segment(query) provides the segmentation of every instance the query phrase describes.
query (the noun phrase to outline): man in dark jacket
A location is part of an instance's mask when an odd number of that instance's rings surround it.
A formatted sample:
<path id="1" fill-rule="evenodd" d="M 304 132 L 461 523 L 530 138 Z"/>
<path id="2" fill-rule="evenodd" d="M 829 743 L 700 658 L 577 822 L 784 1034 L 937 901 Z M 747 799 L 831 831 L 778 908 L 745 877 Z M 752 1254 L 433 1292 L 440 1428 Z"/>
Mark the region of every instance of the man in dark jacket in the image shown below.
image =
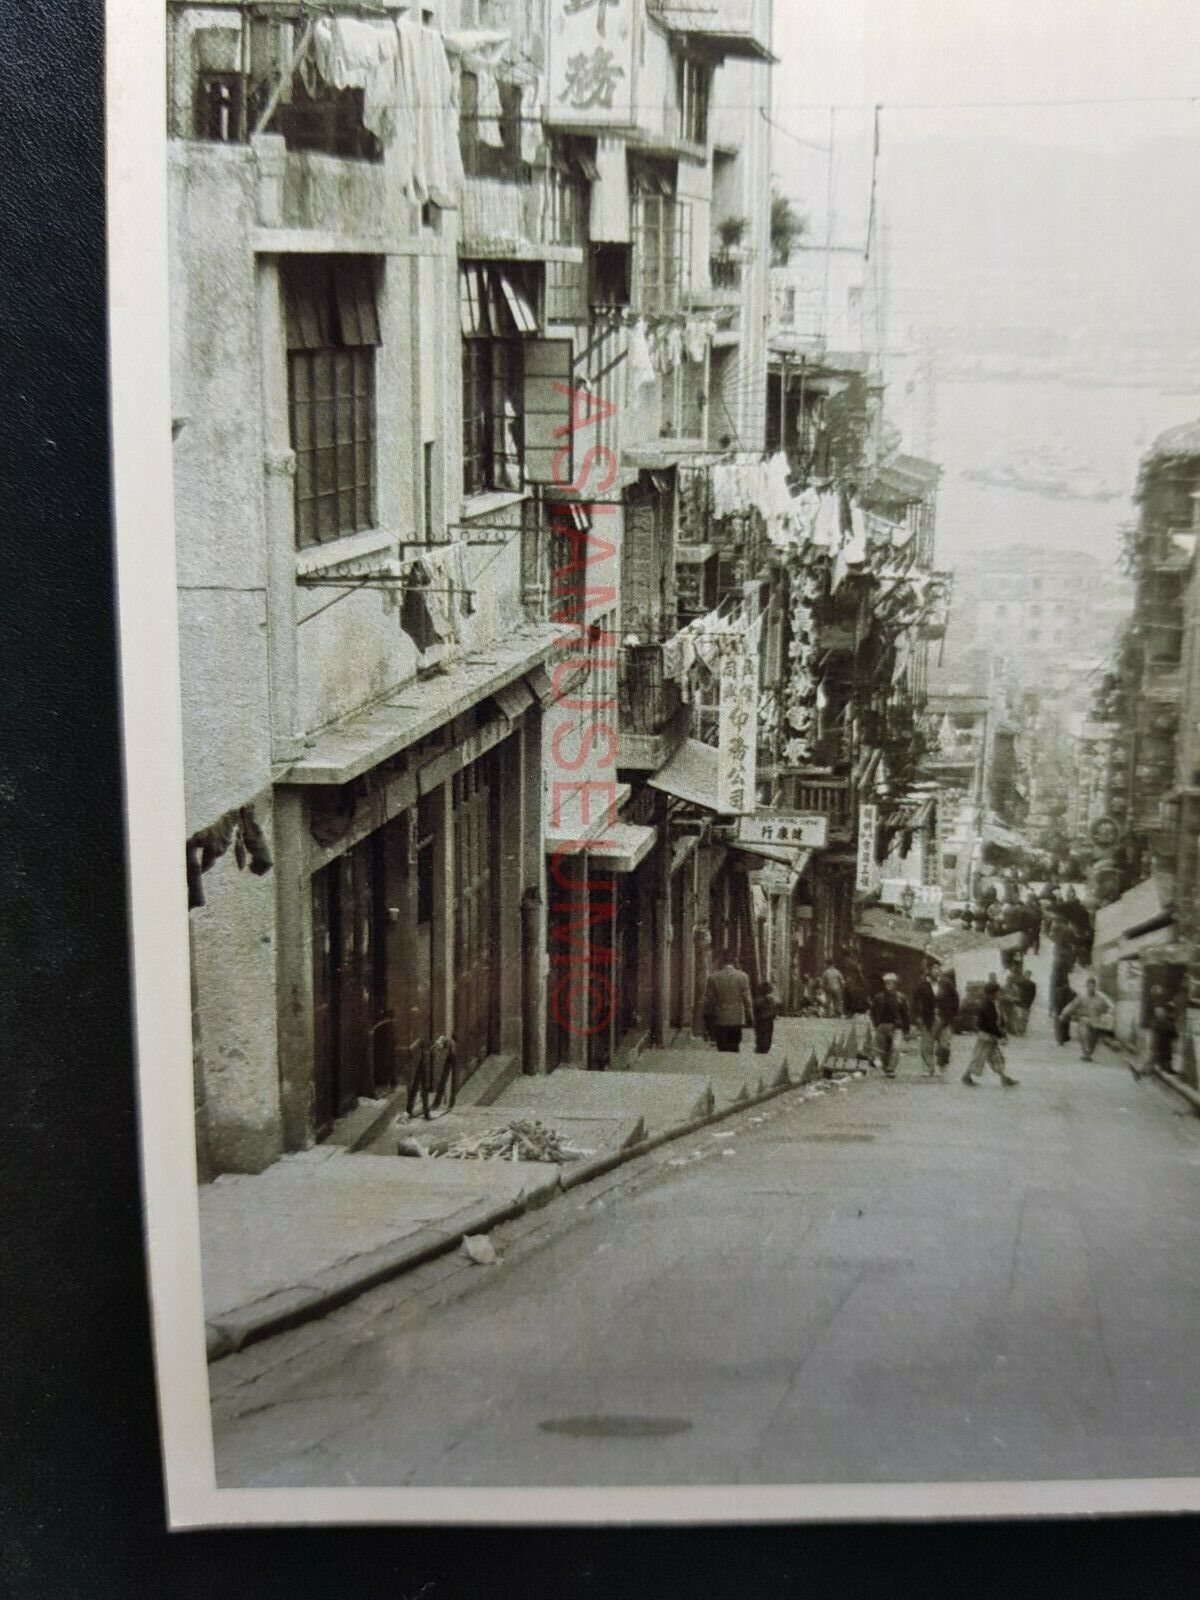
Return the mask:
<path id="1" fill-rule="evenodd" d="M 874 1049 L 883 1072 L 888 1076 L 895 1076 L 897 1059 L 896 1032 L 898 1027 L 907 1038 L 910 1024 L 908 1006 L 899 990 L 897 974 L 889 973 L 884 976 L 883 985 L 871 1002 L 870 1015 L 874 1028 Z"/>
<path id="2" fill-rule="evenodd" d="M 998 1005 L 999 986 L 994 980 L 985 984 L 983 1000 L 978 1011 L 976 1045 L 970 1062 L 961 1082 L 975 1087 L 978 1074 L 986 1064 L 996 1072 L 1005 1087 L 1016 1086 L 1019 1081 L 1007 1074 L 1002 1047 L 1004 1036 Z"/>
<path id="3" fill-rule="evenodd" d="M 932 1077 L 935 1072 L 935 1048 L 934 1033 L 936 1002 L 933 980 L 937 972 L 936 963 L 930 962 L 926 970 L 918 980 L 912 992 L 910 1004 L 911 1016 L 916 1028 L 922 1062 L 926 1075 Z"/>
<path id="4" fill-rule="evenodd" d="M 943 1072 L 950 1063 L 951 1043 L 960 1007 L 960 1001 L 952 965 L 941 969 L 936 982 L 935 999 L 934 1042 L 936 1060 Z"/>
<path id="5" fill-rule="evenodd" d="M 734 1053 L 740 1051 L 742 1027 L 753 1027 L 755 1021 L 749 980 L 746 973 L 737 966 L 731 954 L 726 954 L 722 964 L 707 979 L 703 1004 L 704 1020 L 720 1051 Z"/>

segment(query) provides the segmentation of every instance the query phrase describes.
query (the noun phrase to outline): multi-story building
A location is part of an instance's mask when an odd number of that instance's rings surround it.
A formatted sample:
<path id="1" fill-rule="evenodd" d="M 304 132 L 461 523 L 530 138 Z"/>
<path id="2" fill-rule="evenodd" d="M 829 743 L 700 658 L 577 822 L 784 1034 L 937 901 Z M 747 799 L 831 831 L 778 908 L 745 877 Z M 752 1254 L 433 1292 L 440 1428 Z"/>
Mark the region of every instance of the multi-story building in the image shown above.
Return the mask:
<path id="1" fill-rule="evenodd" d="M 174 427 L 196 1078 L 202 1167 L 253 1170 L 328 1133 L 357 1103 L 409 1080 L 423 1054 L 454 1048 L 459 1073 L 611 1063 L 627 1045 L 690 1023 L 714 908 L 734 932 L 750 926 L 748 889 L 711 836 L 714 816 L 755 806 L 740 745 L 687 738 L 704 711 L 679 625 L 722 606 L 730 644 L 715 676 L 721 712 L 754 696 L 767 628 L 745 640 L 766 604 L 752 517 L 712 538 L 713 463 L 762 455 L 767 287 L 769 7 L 732 1 L 701 12 L 646 1 L 462 0 L 411 12 L 388 1 L 313 9 L 290 0 L 181 0 L 168 8 Z"/>

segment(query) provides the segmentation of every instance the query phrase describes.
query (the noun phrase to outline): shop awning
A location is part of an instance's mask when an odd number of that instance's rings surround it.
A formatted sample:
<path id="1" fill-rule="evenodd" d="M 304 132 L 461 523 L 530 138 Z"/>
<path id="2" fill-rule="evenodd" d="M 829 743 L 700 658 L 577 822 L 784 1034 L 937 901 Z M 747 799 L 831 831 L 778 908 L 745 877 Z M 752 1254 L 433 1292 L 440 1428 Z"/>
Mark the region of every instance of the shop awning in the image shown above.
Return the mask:
<path id="1" fill-rule="evenodd" d="M 1029 848 L 1027 840 L 1020 834 L 998 823 L 990 822 L 984 824 L 982 835 L 985 844 L 1013 853 L 1026 852 Z"/>
<path id="2" fill-rule="evenodd" d="M 1173 923 L 1165 922 L 1164 924 L 1126 940 L 1106 950 L 1103 958 L 1105 965 L 1141 956 L 1156 946 L 1163 946 L 1172 942 L 1174 935 Z"/>
<path id="3" fill-rule="evenodd" d="M 659 833 L 655 826 L 619 822 L 601 833 L 595 841 L 591 852 L 598 868 L 606 868 L 616 873 L 628 873 L 634 871 L 653 849 Z"/>
<path id="4" fill-rule="evenodd" d="M 360 712 L 314 735 L 303 755 L 291 765 L 280 782 L 301 786 L 345 784 L 414 744 L 448 722 L 525 677 L 534 674 L 556 648 L 562 629 L 549 624 L 520 629 L 509 638 L 463 659 L 448 672 L 402 685 Z"/>
<path id="5" fill-rule="evenodd" d="M 1155 879 L 1151 876 L 1130 889 L 1115 902 L 1098 910 L 1095 919 L 1094 947 L 1096 956 L 1100 957 L 1107 948 L 1121 942 L 1125 937 L 1154 923 L 1165 920 L 1166 914 L 1164 901 Z"/>
<path id="6" fill-rule="evenodd" d="M 648 779 L 649 786 L 671 795 L 676 798 L 714 812 L 719 812 L 718 797 L 718 753 L 715 748 L 694 739 L 687 739 L 664 766 Z"/>
<path id="7" fill-rule="evenodd" d="M 552 796 L 548 809 L 545 836 L 546 854 L 551 855 L 572 855 L 589 848 L 601 837 L 617 838 L 619 828 L 630 826 L 612 821 L 612 811 L 626 802 L 630 793 L 630 785 L 620 783 L 610 801 L 610 796 L 595 789 L 563 789 Z"/>
<path id="8" fill-rule="evenodd" d="M 814 852 L 810 849 L 790 847 L 776 844 L 762 844 L 755 842 L 731 841 L 729 849 L 744 853 L 759 859 L 781 864 L 790 868 L 795 876 L 799 876 L 807 866 Z"/>
<path id="9" fill-rule="evenodd" d="M 902 917 L 874 908 L 870 908 L 861 915 L 854 928 L 859 937 L 904 948 L 923 952 L 928 949 L 930 941 L 929 931 Z"/>

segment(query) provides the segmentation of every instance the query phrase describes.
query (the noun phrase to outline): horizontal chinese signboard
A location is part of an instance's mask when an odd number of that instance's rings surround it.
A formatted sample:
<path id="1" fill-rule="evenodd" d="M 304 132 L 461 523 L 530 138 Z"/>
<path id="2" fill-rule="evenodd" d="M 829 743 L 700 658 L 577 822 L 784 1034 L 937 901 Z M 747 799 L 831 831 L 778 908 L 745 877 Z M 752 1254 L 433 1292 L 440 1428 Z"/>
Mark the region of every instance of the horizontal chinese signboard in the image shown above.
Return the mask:
<path id="1" fill-rule="evenodd" d="M 736 836 L 739 843 L 774 844 L 807 849 L 820 849 L 826 847 L 828 832 L 828 817 L 822 814 L 777 810 L 759 810 L 755 815 L 740 818 Z"/>
<path id="2" fill-rule="evenodd" d="M 633 120 L 633 74 L 634 7 L 641 0 L 550 0 L 549 71 L 549 100 L 545 120 L 559 125 L 608 127 L 629 126 Z"/>

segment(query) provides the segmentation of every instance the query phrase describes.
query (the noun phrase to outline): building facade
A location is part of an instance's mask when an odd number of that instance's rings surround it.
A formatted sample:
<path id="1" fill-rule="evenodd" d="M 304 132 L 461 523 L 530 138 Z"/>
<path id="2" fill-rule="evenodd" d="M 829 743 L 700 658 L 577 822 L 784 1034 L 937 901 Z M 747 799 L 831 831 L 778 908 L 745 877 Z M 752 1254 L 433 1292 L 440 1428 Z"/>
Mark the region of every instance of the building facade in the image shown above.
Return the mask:
<path id="1" fill-rule="evenodd" d="M 758 692 L 764 601 L 750 515 L 713 537 L 711 483 L 715 464 L 762 461 L 767 296 L 769 7 L 675 9 L 646 0 L 587 8 L 556 0 L 327 8 L 218 0 L 168 8 L 174 430 L 197 1118 L 202 1171 L 253 1170 L 331 1133 L 359 1102 L 402 1090 L 422 1065 L 453 1052 L 458 1074 L 615 1064 L 640 1043 L 692 1025 L 714 909 L 727 937 L 750 936 L 749 885 L 725 872 L 712 821 L 756 804 L 754 777 L 730 795 L 718 725 L 696 740 L 706 697 L 730 709 Z M 724 607 L 710 666 L 678 636 Z M 652 782 L 682 751 L 705 780 Z"/>

